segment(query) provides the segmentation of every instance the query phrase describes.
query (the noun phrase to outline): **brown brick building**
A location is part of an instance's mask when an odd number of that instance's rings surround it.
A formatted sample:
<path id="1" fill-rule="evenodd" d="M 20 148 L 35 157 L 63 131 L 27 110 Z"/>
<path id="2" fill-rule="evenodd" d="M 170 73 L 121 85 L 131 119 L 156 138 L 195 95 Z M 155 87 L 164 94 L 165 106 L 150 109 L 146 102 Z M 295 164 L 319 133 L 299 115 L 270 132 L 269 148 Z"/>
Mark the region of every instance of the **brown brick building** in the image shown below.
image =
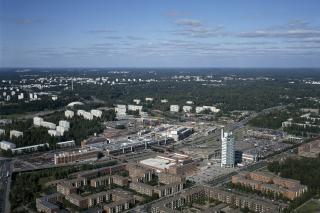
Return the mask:
<path id="1" fill-rule="evenodd" d="M 316 140 L 309 143 L 304 144 L 298 147 L 298 155 L 304 157 L 308 157 L 317 158 L 319 156 L 320 152 L 320 140 Z"/>
<path id="2" fill-rule="evenodd" d="M 195 186 L 172 196 L 167 197 L 152 204 L 151 209 L 151 213 L 156 213 L 181 212 L 176 210 L 180 208 L 180 207 L 185 206 L 191 203 L 200 199 L 212 199 L 229 205 L 233 205 L 242 208 L 247 208 L 254 212 L 265 213 L 274 213 L 281 212 L 288 205 L 270 201 L 256 196 L 254 197 L 250 197 L 244 194 L 236 193 L 224 190 L 216 187 L 200 186 Z"/>
<path id="3" fill-rule="evenodd" d="M 62 194 L 58 193 L 54 193 L 54 194 L 49 195 L 39 198 L 36 199 L 36 207 L 38 212 L 51 213 L 58 213 L 60 210 L 59 206 L 55 204 L 59 203 L 63 203 L 62 202 L 64 196 Z"/>
<path id="4" fill-rule="evenodd" d="M 266 193 L 270 192 L 279 195 L 281 195 L 291 200 L 292 200 L 300 196 L 307 191 L 307 187 L 296 180 L 283 178 L 277 176 L 270 173 L 256 172 L 243 172 L 236 175 L 232 177 L 232 184 L 239 184 L 250 187 L 253 189 Z"/>

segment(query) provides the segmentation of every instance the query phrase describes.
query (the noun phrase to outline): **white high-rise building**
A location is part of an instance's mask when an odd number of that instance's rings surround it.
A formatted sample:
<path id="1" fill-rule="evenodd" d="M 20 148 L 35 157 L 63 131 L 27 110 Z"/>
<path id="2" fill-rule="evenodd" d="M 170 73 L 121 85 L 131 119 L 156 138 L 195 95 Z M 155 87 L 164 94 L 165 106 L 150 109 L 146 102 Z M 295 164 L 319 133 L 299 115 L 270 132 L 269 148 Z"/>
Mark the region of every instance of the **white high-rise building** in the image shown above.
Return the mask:
<path id="1" fill-rule="evenodd" d="M 221 149 L 221 167 L 234 167 L 235 163 L 235 141 L 232 132 L 224 132 L 222 128 L 221 133 L 221 140 L 222 144 Z"/>
<path id="2" fill-rule="evenodd" d="M 138 109 L 139 112 L 143 110 L 142 109 L 143 107 L 139 105 L 128 105 L 128 110 L 135 111 L 137 111 Z"/>
<path id="3" fill-rule="evenodd" d="M 24 93 L 20 93 L 20 95 L 18 95 L 18 100 L 24 99 Z"/>
<path id="4" fill-rule="evenodd" d="M 41 126 L 41 123 L 44 121 L 43 118 L 39 117 L 34 117 L 33 120 L 33 124 L 36 126 Z"/>
<path id="5" fill-rule="evenodd" d="M 65 117 L 70 118 L 74 117 L 74 112 L 70 110 L 66 110 L 65 113 Z"/>
<path id="6" fill-rule="evenodd" d="M 5 150 L 10 150 L 16 148 L 16 145 L 13 143 L 5 141 L 1 141 L 0 144 L 0 149 Z"/>
<path id="7" fill-rule="evenodd" d="M 133 102 L 136 104 L 140 104 L 141 100 L 139 99 L 133 99 Z"/>
<path id="8" fill-rule="evenodd" d="M 77 113 L 78 116 L 81 116 L 85 119 L 89 120 L 93 120 L 93 115 L 89 112 L 82 110 L 78 110 Z"/>
<path id="9" fill-rule="evenodd" d="M 100 118 L 102 117 L 102 111 L 100 110 L 93 109 L 90 111 L 93 116 Z"/>
<path id="10" fill-rule="evenodd" d="M 23 132 L 22 132 L 15 130 L 10 130 L 10 139 L 12 139 L 14 137 L 18 138 L 19 137 L 23 137 Z"/>
<path id="11" fill-rule="evenodd" d="M 192 111 L 192 106 L 183 106 L 183 112 L 186 112 L 187 113 Z"/>
<path id="12" fill-rule="evenodd" d="M 118 117 L 119 116 L 125 116 L 126 114 L 127 108 L 126 110 L 126 105 L 116 105 L 115 110 L 115 111 Z"/>
<path id="13" fill-rule="evenodd" d="M 64 129 L 69 129 L 70 127 L 70 123 L 68 121 L 64 120 L 60 120 L 59 122 L 59 126 L 66 128 Z"/>
<path id="14" fill-rule="evenodd" d="M 180 110 L 180 106 L 178 105 L 170 105 L 170 111 L 173 112 L 179 112 Z"/>

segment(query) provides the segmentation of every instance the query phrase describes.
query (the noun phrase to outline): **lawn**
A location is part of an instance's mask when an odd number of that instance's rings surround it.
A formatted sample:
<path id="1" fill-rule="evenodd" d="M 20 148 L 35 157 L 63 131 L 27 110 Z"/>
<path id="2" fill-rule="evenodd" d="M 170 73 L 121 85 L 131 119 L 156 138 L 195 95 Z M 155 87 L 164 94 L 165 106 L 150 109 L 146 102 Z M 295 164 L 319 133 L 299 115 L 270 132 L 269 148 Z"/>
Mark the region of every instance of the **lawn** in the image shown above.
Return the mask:
<path id="1" fill-rule="evenodd" d="M 297 213 L 311 213 L 320 212 L 320 201 L 312 200 L 309 201 L 304 204 L 304 205 L 297 209 Z"/>
<path id="2" fill-rule="evenodd" d="M 43 187 L 41 188 L 45 188 L 46 183 L 50 181 L 54 181 L 56 179 L 52 176 L 48 176 L 50 177 L 43 177 L 39 179 L 39 184 Z"/>

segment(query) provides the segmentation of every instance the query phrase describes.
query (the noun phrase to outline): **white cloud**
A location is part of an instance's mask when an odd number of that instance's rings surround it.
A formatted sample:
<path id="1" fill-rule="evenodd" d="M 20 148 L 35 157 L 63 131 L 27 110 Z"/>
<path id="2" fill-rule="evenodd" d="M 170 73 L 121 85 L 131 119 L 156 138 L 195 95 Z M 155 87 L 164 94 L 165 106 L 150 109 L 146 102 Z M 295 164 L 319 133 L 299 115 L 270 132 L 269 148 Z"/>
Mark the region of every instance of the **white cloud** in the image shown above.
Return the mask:
<path id="1" fill-rule="evenodd" d="M 311 38 L 320 37 L 320 28 L 318 27 L 312 26 L 307 22 L 300 20 L 295 20 L 279 26 L 275 26 L 264 29 L 255 30 L 255 31 L 242 32 L 237 35 L 241 37 L 254 38 L 307 38 Z"/>

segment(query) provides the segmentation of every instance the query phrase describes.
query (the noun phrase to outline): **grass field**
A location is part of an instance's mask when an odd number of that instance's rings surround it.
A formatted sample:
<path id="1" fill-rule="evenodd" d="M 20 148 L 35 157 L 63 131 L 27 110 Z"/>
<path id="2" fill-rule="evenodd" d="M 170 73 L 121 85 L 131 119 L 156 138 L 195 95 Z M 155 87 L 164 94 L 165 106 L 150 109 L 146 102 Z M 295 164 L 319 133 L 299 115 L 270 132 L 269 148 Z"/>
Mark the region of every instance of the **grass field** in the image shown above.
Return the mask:
<path id="1" fill-rule="evenodd" d="M 302 206 L 297 209 L 296 212 L 299 213 L 319 213 L 320 211 L 320 201 L 312 200 L 309 201 Z"/>

